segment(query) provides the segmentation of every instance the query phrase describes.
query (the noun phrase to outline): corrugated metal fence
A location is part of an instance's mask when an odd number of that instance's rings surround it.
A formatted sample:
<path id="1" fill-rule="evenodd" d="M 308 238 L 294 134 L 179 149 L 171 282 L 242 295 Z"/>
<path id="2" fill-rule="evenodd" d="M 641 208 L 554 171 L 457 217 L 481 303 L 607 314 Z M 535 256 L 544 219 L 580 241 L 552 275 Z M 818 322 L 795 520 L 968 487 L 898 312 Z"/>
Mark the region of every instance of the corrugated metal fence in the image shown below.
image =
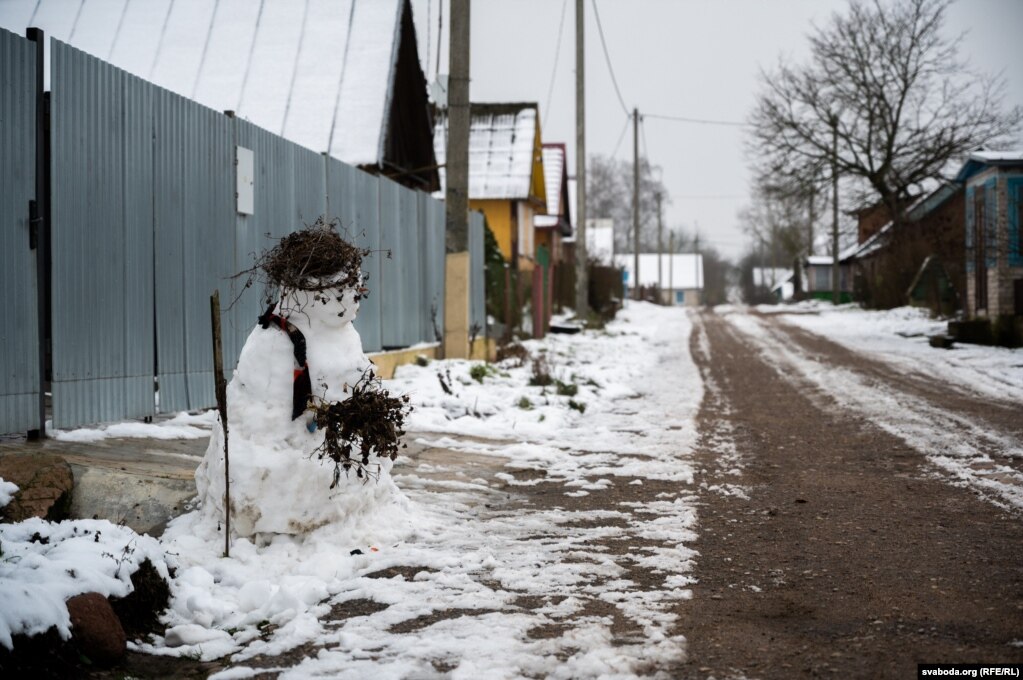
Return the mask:
<path id="1" fill-rule="evenodd" d="M 4 302 L 4 319 L 0 327 L 0 377 L 0 433 L 37 429 L 40 423 L 39 410 L 39 341 L 36 254 L 30 247 L 29 201 L 35 200 L 37 87 L 36 82 L 37 65 L 36 44 L 0 28 L 0 295 Z"/>
<path id="2" fill-rule="evenodd" d="M 231 276 L 252 266 L 254 257 L 280 237 L 323 215 L 339 218 L 348 235 L 374 252 L 365 264 L 371 291 L 356 322 L 366 351 L 437 341 L 442 330 L 444 277 L 444 206 L 440 201 L 293 144 L 244 121 L 216 112 L 141 80 L 55 39 L 51 47 L 52 89 L 53 423 L 57 428 L 154 414 L 153 375 L 159 376 L 159 411 L 202 408 L 214 405 L 208 295 L 218 288 L 224 301 L 225 365 L 234 367 L 246 338 L 261 311 L 261 292 Z M 235 146 L 253 150 L 255 161 L 255 208 L 252 216 L 235 212 Z M 473 319 L 484 326 L 482 256 L 474 275 Z M 473 217 L 474 248 L 482 254 L 482 216 Z M 8 134 L 4 125 L 3 151 L 31 135 Z M 4 73 L 16 61 L 2 53 Z M 37 376 L 25 375 L 27 389 L 38 384 Z M 0 108 L 23 98 L 3 96 Z M 25 427 L 3 421 L 5 432 Z"/>

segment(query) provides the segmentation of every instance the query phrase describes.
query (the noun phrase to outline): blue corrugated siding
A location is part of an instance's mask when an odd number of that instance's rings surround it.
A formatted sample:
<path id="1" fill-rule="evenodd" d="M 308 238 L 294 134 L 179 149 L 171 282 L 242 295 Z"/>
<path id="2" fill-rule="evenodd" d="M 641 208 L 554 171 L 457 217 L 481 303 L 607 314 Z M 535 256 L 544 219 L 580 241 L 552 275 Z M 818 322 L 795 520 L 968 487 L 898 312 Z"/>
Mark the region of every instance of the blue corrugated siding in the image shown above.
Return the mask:
<path id="1" fill-rule="evenodd" d="M 974 245 L 975 229 L 974 196 L 975 194 L 973 186 L 967 186 L 965 190 L 965 239 L 966 261 L 966 270 L 969 274 L 975 271 L 975 260 Z"/>
<path id="2" fill-rule="evenodd" d="M 379 252 L 380 240 L 378 181 L 376 177 L 328 157 L 327 162 L 327 215 L 340 221 L 340 231 L 347 239 L 352 240 L 360 247 L 370 251 L 369 256 L 364 259 L 362 268 L 368 290 L 368 296 L 362 300 L 355 324 L 367 352 L 379 351 L 382 347 L 381 324 L 381 270 L 384 262 Z"/>
<path id="3" fill-rule="evenodd" d="M 233 273 L 234 227 L 233 136 L 230 119 L 172 93 L 152 87 L 157 104 L 152 123 L 152 143 L 154 151 L 154 186 L 158 188 L 153 216 L 155 238 L 156 340 L 161 412 L 207 407 L 214 403 L 209 297 L 215 289 L 220 291 L 223 309 L 232 301 L 229 276 Z M 221 323 L 225 329 L 230 328 L 226 311 Z"/>
<path id="4" fill-rule="evenodd" d="M 1023 183 L 1023 177 L 1011 177 L 1007 179 L 1008 199 L 1007 203 L 1008 215 L 1008 264 L 1012 267 L 1023 267 L 1023 234 L 1021 222 L 1023 218 Z"/>
<path id="5" fill-rule="evenodd" d="M 146 115 L 146 98 L 123 72 L 54 39 L 51 50 L 52 303 L 53 315 L 53 422 L 57 428 L 154 414 L 153 302 L 153 235 L 149 223 L 136 221 L 145 207 L 145 193 L 151 191 L 151 165 L 145 166 L 145 155 L 130 151 L 127 140 L 138 138 L 137 117 Z"/>
<path id="6" fill-rule="evenodd" d="M 986 266 L 991 269 L 998 266 L 999 249 L 998 226 L 997 178 L 993 178 L 984 183 L 985 199 L 985 220 L 984 231 L 986 239 Z"/>
<path id="7" fill-rule="evenodd" d="M 443 327 L 444 299 L 445 215 L 444 205 L 421 192 L 419 209 L 422 234 L 422 242 L 420 250 L 420 260 L 421 284 L 419 306 L 421 311 L 419 336 L 421 342 L 440 342 L 443 338 L 437 335 Z"/>
<path id="8" fill-rule="evenodd" d="M 159 411 L 203 408 L 214 404 L 209 313 L 209 294 L 218 289 L 222 299 L 225 365 L 229 374 L 268 297 L 277 294 L 232 276 L 253 266 L 255 258 L 285 235 L 325 214 L 341 218 L 341 232 L 372 252 L 364 264 L 371 296 L 363 302 L 357 324 L 367 352 L 435 339 L 429 307 L 436 301 L 438 331 L 443 331 L 444 211 L 442 202 L 298 146 L 249 123 L 216 112 L 139 79 L 54 40 L 52 154 L 54 197 L 54 422 L 57 428 L 154 414 L 153 375 L 159 379 Z M 252 216 L 235 212 L 235 146 L 253 150 L 255 207 Z"/>
<path id="9" fill-rule="evenodd" d="M 4 301 L 4 322 L 0 327 L 0 434 L 39 428 L 39 350 L 36 251 L 29 249 L 29 201 L 35 199 L 36 143 L 36 44 L 0 28 L 0 176 L 4 180 L 0 192 L 0 280 Z"/>
<path id="10" fill-rule="evenodd" d="M 400 185 L 386 178 L 378 178 L 379 194 L 380 246 L 380 292 L 382 347 L 387 348 L 399 347 L 403 345 L 403 336 L 401 328 L 402 290 L 402 277 L 398 264 L 402 255 L 400 237 L 401 228 L 400 195 Z"/>
<path id="11" fill-rule="evenodd" d="M 470 215 L 469 247 L 470 253 L 470 332 L 479 337 L 484 337 L 486 328 L 485 271 L 484 251 L 485 243 L 485 219 L 483 213 L 473 211 Z"/>

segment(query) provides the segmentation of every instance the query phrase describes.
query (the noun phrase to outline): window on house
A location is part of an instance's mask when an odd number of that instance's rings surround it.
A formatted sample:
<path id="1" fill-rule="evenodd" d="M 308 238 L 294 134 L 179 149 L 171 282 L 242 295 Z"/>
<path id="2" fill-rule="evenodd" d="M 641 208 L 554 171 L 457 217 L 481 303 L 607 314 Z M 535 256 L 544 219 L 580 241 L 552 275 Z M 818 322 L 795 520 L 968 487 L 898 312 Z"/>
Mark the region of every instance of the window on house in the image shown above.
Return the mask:
<path id="1" fill-rule="evenodd" d="M 814 290 L 821 291 L 831 290 L 831 265 L 827 266 L 819 266 L 814 269 Z"/>
<path id="2" fill-rule="evenodd" d="M 680 290 L 675 292 L 675 304 L 684 304 L 685 296 L 684 291 Z"/>

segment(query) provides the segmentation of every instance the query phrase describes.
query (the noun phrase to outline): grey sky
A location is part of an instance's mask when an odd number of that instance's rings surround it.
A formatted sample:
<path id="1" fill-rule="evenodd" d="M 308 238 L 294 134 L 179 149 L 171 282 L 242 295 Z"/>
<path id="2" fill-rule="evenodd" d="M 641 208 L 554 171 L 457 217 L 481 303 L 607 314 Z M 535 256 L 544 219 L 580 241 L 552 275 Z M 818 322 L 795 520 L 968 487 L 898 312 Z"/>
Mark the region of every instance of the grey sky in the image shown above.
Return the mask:
<path id="1" fill-rule="evenodd" d="M 813 22 L 821 23 L 847 3 L 842 0 L 597 0 L 608 48 L 625 104 L 641 112 L 743 122 L 754 101 L 760 68 L 773 66 L 781 55 L 801 59 L 806 53 L 806 36 Z M 544 140 L 568 143 L 571 170 L 574 174 L 574 0 L 568 0 L 553 93 L 549 107 L 546 99 L 554 62 L 563 0 L 472 0 L 472 96 L 473 101 L 539 101 L 542 110 Z M 663 167 L 663 180 L 673 199 L 665 211 L 667 225 L 683 225 L 689 233 L 697 223 L 702 237 L 730 257 L 740 255 L 745 238 L 737 226 L 736 213 L 746 199 L 748 180 L 741 128 L 680 123 L 649 119 L 644 122 L 647 150 L 652 163 Z M 961 0 L 951 8 L 947 27 L 950 32 L 969 31 L 962 50 L 976 68 L 1004 71 L 1009 82 L 1007 103 L 1023 105 L 1023 0 Z M 611 154 L 627 120 L 615 94 L 599 40 L 591 0 L 586 0 L 587 147 L 590 153 Z M 413 0 L 421 42 L 425 39 L 428 9 L 432 52 L 437 49 L 437 16 L 440 0 Z M 618 158 L 631 158 L 631 128 L 618 149 Z M 441 54 L 441 72 L 447 72 L 447 51 Z M 449 21 L 446 1 L 444 22 Z"/>

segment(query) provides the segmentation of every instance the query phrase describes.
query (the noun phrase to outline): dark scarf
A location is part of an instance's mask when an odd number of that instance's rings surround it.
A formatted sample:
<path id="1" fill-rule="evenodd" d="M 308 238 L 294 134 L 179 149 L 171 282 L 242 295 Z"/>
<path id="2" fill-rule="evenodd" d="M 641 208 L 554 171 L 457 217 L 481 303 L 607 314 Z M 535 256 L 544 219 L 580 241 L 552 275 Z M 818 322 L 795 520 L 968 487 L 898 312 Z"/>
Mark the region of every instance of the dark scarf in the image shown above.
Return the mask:
<path id="1" fill-rule="evenodd" d="M 257 319 L 263 330 L 272 325 L 286 332 L 293 344 L 294 357 L 299 367 L 294 372 L 292 420 L 297 419 L 306 409 L 312 393 L 311 379 L 306 354 L 306 341 L 301 331 L 286 319 L 273 313 L 275 304 L 271 304 L 265 313 Z"/>

